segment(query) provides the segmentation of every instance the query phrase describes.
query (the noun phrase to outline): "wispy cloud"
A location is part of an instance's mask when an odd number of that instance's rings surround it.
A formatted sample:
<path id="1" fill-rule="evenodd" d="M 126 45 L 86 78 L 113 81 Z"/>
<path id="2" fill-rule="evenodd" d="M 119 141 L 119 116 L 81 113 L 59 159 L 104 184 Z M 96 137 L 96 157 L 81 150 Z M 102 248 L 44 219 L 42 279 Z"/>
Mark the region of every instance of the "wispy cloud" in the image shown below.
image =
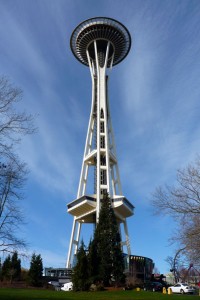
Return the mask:
<path id="1" fill-rule="evenodd" d="M 80 172 L 90 107 L 91 87 L 89 70 L 77 62 L 71 53 L 69 44 L 71 32 L 77 24 L 83 20 L 100 14 L 118 19 L 129 29 L 132 37 L 132 48 L 126 59 L 112 70 L 110 84 L 111 113 L 114 126 L 122 185 L 124 193 L 136 207 L 140 214 L 128 220 L 132 232 L 140 227 L 141 235 L 134 233 L 138 240 L 143 236 L 150 219 L 147 214 L 142 215 L 150 203 L 149 195 L 157 184 L 173 182 L 177 168 L 181 167 L 194 158 L 200 147 L 199 96 L 200 27 L 199 23 L 200 5 L 197 1 L 143 1 L 115 1 L 103 0 L 94 5 L 93 1 L 66 1 L 36 0 L 34 1 L 5 1 L 0 3 L 1 16 L 0 21 L 0 37 L 1 41 L 0 54 L 1 71 L 7 75 L 24 90 L 24 100 L 19 108 L 24 109 L 36 115 L 37 134 L 25 138 L 19 150 L 21 156 L 28 164 L 31 171 L 26 204 L 27 214 L 30 218 L 30 223 L 27 228 L 27 235 L 31 238 L 32 248 L 44 256 L 45 265 L 51 265 L 52 260 L 57 265 L 65 265 L 66 253 L 65 245 L 70 239 L 72 217 L 64 215 L 63 201 L 75 198 Z M 54 243 L 49 236 L 48 229 L 54 230 L 58 226 L 60 233 L 54 236 Z M 36 236 L 42 228 L 48 238 L 38 240 Z M 138 242 L 132 247 L 144 253 Z M 161 254 L 167 250 L 162 248 Z M 55 223 L 57 217 L 59 224 Z"/>
<path id="2" fill-rule="evenodd" d="M 121 168 L 122 178 L 126 178 L 124 187 L 133 186 L 141 195 L 149 194 L 151 188 L 160 183 L 170 182 L 174 180 L 176 169 L 186 164 L 194 158 L 200 147 L 199 137 L 200 125 L 198 121 L 198 112 L 200 108 L 198 81 L 200 73 L 197 61 L 197 50 L 200 46 L 199 37 L 196 31 L 196 19 L 189 19 L 187 23 L 179 22 L 185 15 L 187 7 L 183 5 L 175 9 L 168 5 L 168 11 L 160 10 L 153 8 L 145 6 L 144 14 L 138 15 L 135 22 L 133 17 L 129 23 L 129 28 L 133 28 L 133 32 L 137 32 L 135 39 L 133 33 L 133 47 L 131 51 L 128 64 L 124 63 L 120 74 L 123 93 L 123 112 L 126 117 L 122 127 L 128 129 L 128 134 L 122 136 L 122 143 L 127 146 L 124 150 L 125 156 L 122 160 Z M 146 13 L 149 17 L 145 22 L 141 21 Z M 189 40 L 185 39 L 186 35 Z"/>
<path id="3" fill-rule="evenodd" d="M 67 95 L 65 89 L 59 90 L 61 86 L 62 78 L 56 78 L 56 75 L 63 76 L 55 66 L 54 59 L 56 54 L 50 48 L 48 54 L 41 39 L 42 33 L 37 32 L 38 24 L 34 32 L 31 22 L 28 26 L 24 26 L 23 22 L 18 18 L 7 10 L 3 10 L 4 27 L 8 30 L 1 32 L 2 43 L 5 60 L 11 67 L 16 69 L 16 75 L 20 75 L 24 91 L 25 101 L 21 104 L 26 107 L 28 111 L 36 115 L 35 123 L 38 128 L 38 133 L 34 136 L 25 138 L 20 150 L 20 154 L 30 167 L 32 175 L 39 184 L 47 188 L 65 193 L 74 193 L 77 182 L 75 175 L 77 171 L 76 159 L 74 159 L 77 149 L 77 144 L 78 129 L 82 129 L 83 118 L 85 120 L 80 107 L 70 94 L 70 89 Z M 53 46 L 60 43 L 64 54 L 67 47 L 60 35 L 56 36 L 54 27 L 53 32 L 49 32 L 50 36 L 53 36 Z M 58 32 L 58 28 L 62 27 L 62 35 L 64 35 L 64 30 L 58 17 L 53 20 Z M 53 10 L 48 7 L 49 12 L 48 17 L 49 19 L 53 18 Z M 44 30 L 50 24 L 43 20 Z M 57 6 L 55 8 L 61 16 L 61 7 Z M 15 47 L 15 55 L 13 55 L 13 47 Z M 50 7 L 55 6 L 51 1 Z M 62 13 L 62 20 L 64 18 Z M 50 53 L 53 55 L 51 58 Z"/>

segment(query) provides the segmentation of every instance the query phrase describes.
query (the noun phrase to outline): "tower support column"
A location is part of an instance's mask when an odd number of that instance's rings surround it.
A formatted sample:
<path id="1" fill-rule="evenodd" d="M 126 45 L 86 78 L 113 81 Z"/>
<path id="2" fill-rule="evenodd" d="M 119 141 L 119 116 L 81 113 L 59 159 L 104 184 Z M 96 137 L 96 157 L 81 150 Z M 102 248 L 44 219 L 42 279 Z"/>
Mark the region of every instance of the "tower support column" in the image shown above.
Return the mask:
<path id="1" fill-rule="evenodd" d="M 81 228 L 81 223 L 76 220 L 76 218 L 74 218 L 73 223 L 71 235 L 69 247 L 68 255 L 67 259 L 66 268 L 72 268 L 73 266 L 72 255 L 75 256 L 78 250 L 79 241 Z"/>
<path id="2" fill-rule="evenodd" d="M 111 200 L 112 205 L 120 230 L 123 224 L 122 250 L 125 245 L 127 254 L 131 254 L 130 245 L 126 218 L 133 215 L 134 206 L 123 196 L 122 191 L 113 132 L 109 103 L 108 90 L 108 70 L 111 70 L 113 66 L 121 62 L 129 52 L 131 44 L 131 38 L 127 29 L 119 22 L 113 19 L 100 17 L 90 19 L 83 22 L 76 27 L 71 37 L 71 48 L 74 55 L 80 62 L 89 67 L 92 81 L 92 102 L 84 153 L 77 195 L 76 199 L 68 204 L 68 212 L 74 216 L 74 220 L 72 230 L 67 261 L 67 267 L 72 267 L 73 258 L 77 252 L 82 224 L 87 223 L 96 225 L 98 221 L 104 194 L 108 194 Z"/>

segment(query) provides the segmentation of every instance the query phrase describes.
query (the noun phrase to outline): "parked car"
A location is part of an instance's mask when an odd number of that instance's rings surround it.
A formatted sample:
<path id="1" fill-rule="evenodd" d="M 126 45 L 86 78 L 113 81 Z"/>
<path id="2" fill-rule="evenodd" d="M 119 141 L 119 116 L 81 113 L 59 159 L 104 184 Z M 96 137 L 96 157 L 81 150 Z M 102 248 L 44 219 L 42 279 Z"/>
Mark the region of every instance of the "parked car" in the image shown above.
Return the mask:
<path id="1" fill-rule="evenodd" d="M 173 286 L 169 286 L 168 289 L 171 289 L 173 293 L 178 293 L 185 294 L 183 293 L 193 294 L 195 293 L 195 289 L 191 286 L 190 286 L 186 283 L 178 283 Z"/>
<path id="2" fill-rule="evenodd" d="M 64 284 L 63 284 L 61 288 L 62 291 L 72 291 L 73 289 L 73 283 L 72 282 L 68 282 Z"/>
<path id="3" fill-rule="evenodd" d="M 159 282 L 148 282 L 150 283 L 146 283 L 144 286 L 144 290 L 149 291 L 154 291 L 152 292 L 161 291 L 161 293 L 163 289 L 163 285 Z"/>

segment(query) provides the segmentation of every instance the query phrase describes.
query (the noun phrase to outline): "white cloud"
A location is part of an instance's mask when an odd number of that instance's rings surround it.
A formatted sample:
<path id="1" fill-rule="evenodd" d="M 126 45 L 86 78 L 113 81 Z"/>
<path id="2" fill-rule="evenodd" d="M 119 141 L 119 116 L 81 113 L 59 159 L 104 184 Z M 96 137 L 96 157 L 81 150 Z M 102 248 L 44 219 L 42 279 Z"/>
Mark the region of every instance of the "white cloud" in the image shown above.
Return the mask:
<path id="1" fill-rule="evenodd" d="M 112 1 L 104 1 L 94 6 L 90 0 L 86 5 L 81 1 L 36 1 L 30 3 L 17 1 L 13 7 L 9 1 L 0 3 L 1 9 L 0 30 L 1 44 L 0 53 L 1 69 L 24 90 L 24 103 L 20 106 L 36 115 L 37 134 L 25 138 L 19 153 L 31 168 L 30 187 L 43 192 L 42 201 L 35 203 L 29 195 L 27 203 L 29 214 L 34 213 L 30 216 L 33 226 L 29 236 L 34 240 L 34 232 L 41 228 L 46 232 L 46 224 L 42 225 L 42 213 L 56 225 L 49 216 L 54 214 L 49 198 L 50 194 L 52 203 L 58 204 L 56 200 L 75 196 L 81 167 L 90 101 L 90 75 L 83 66 L 76 62 L 70 51 L 69 42 L 71 32 L 78 23 L 85 19 L 99 14 L 108 15 L 112 6 L 112 16 L 125 24 L 130 31 L 133 41 L 132 48 L 126 60 L 111 71 L 110 97 L 113 101 L 112 117 L 116 138 L 122 184 L 125 195 L 133 197 L 133 202 L 138 208 L 149 204 L 149 194 L 158 183 L 168 183 L 173 181 L 177 169 L 193 159 L 200 147 L 199 98 L 199 55 L 200 51 L 199 20 L 200 5 L 183 2 L 179 5 L 173 1 L 163 2 L 156 1 L 152 3 L 136 1 L 116 2 L 114 8 Z M 46 250 L 44 245 L 36 249 L 45 259 L 45 266 L 52 262 L 64 265 L 66 259 L 55 250 L 58 243 L 64 252 L 65 239 L 61 240 L 59 235 L 57 242 L 48 245 Z M 59 225 L 64 236 L 62 216 Z M 71 228 L 67 230 L 66 239 L 68 243 Z M 148 216 L 144 228 L 141 223 L 141 232 L 145 232 L 145 226 L 148 221 Z M 142 210 L 139 217 L 143 218 Z M 134 229 L 138 225 L 133 223 Z M 39 213 L 35 212 L 38 207 Z"/>

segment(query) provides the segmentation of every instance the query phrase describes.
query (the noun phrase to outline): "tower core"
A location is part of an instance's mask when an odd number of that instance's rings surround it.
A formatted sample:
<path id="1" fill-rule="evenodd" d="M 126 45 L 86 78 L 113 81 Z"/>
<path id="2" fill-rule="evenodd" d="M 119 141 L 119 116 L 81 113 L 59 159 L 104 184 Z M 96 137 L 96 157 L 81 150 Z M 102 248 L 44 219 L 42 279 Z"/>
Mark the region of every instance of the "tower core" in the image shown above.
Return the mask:
<path id="1" fill-rule="evenodd" d="M 109 194 L 116 217 L 118 222 L 122 240 L 122 249 L 125 245 L 127 254 L 131 254 L 128 230 L 126 218 L 133 215 L 134 207 L 123 195 L 121 185 L 113 131 L 110 112 L 108 94 L 108 76 L 107 71 L 122 61 L 127 55 L 131 46 L 131 38 L 129 33 L 125 26 L 119 22 L 110 18 L 99 17 L 89 19 L 79 24 L 72 33 L 70 44 L 74 56 L 83 64 L 89 67 L 92 81 L 92 100 L 91 109 L 83 159 L 78 190 L 76 199 L 68 204 L 68 213 L 72 214 L 74 218 L 70 242 L 66 267 L 69 268 L 73 266 L 73 259 L 76 254 L 78 248 L 82 224 L 88 223 L 97 224 L 101 207 L 101 202 L 104 198 L 104 194 Z M 124 225 L 124 232 L 121 231 L 121 225 Z"/>

